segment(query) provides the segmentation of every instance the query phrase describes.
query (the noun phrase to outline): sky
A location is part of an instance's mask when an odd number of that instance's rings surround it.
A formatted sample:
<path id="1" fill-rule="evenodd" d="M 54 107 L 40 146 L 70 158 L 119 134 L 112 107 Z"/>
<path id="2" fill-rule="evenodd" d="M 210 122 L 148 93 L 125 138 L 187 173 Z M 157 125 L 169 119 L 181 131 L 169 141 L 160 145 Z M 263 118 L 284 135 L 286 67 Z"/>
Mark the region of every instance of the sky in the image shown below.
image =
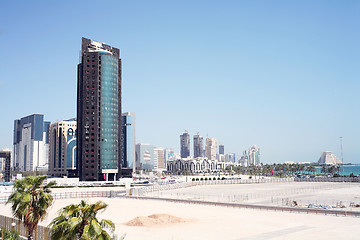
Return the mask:
<path id="1" fill-rule="evenodd" d="M 239 155 L 254 144 L 261 148 L 261 162 L 266 163 L 281 163 L 286 161 L 311 162 L 317 161 L 323 151 L 332 151 L 341 159 L 340 135 L 343 139 L 343 157 L 345 163 L 360 163 L 360 1 L 264 0 L 204 0 L 160 1 L 156 0 L 80 1 L 19 1 L 1 0 L 0 6 L 0 148 L 12 146 L 14 120 L 36 113 L 44 114 L 46 120 L 53 122 L 76 117 L 77 67 L 82 36 L 119 48 L 122 60 L 122 112 L 136 112 L 136 143 L 149 143 L 157 147 L 173 148 L 179 153 L 180 136 L 186 129 L 192 137 L 198 132 L 204 137 L 212 137 L 225 146 L 225 152 Z"/>

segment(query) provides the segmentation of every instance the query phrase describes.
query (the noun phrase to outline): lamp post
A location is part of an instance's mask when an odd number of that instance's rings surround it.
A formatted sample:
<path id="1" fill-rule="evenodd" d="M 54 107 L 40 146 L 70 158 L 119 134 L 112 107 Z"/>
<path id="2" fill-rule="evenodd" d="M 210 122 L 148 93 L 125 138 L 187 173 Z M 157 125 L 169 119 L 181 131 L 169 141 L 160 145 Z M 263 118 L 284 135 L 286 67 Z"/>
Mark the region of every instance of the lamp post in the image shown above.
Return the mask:
<path id="1" fill-rule="evenodd" d="M 11 231 L 13 231 L 15 226 L 16 226 L 16 223 L 14 222 L 12 222 L 11 227 Z"/>
<path id="2" fill-rule="evenodd" d="M 342 138 L 344 137 L 340 136 L 340 140 L 341 150 L 341 157 L 343 169 L 343 177 L 344 175 L 344 168 L 343 153 Z"/>

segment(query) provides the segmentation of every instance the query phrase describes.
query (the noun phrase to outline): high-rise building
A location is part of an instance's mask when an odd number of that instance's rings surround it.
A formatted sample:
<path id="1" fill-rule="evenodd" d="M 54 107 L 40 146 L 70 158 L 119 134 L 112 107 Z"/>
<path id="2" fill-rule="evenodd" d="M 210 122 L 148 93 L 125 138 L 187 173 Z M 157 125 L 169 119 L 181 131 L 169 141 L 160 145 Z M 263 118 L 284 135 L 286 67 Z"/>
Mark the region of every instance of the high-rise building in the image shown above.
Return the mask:
<path id="1" fill-rule="evenodd" d="M 154 169 L 155 163 L 154 151 L 154 147 L 152 145 L 148 144 L 138 143 L 140 144 L 136 144 L 136 161 L 139 165 L 138 169 L 143 169 L 145 170 L 150 169 Z"/>
<path id="2" fill-rule="evenodd" d="M 217 140 L 214 138 L 207 138 L 206 141 L 205 153 L 205 157 L 210 160 L 216 160 L 217 148 Z"/>
<path id="3" fill-rule="evenodd" d="M 5 149 L 5 151 L 0 151 L 0 160 L 1 172 L 4 172 L 4 178 L 5 182 L 10 182 L 10 174 L 11 156 L 11 150 L 9 149 Z"/>
<path id="4" fill-rule="evenodd" d="M 11 158 L 10 165 L 10 169 L 13 170 L 14 170 L 14 167 L 12 166 L 16 165 L 14 163 L 13 150 L 10 148 L 1 148 L 0 151 L 3 152 L 9 152 L 10 154 L 10 160 Z M 5 169 L 5 168 L 6 163 L 7 162 L 3 162 L 6 160 L 3 160 L 2 164 L 4 164 L 5 164 L 5 165 L 2 165 L 5 167 L 1 169 Z"/>
<path id="5" fill-rule="evenodd" d="M 203 157 L 203 137 L 198 134 L 194 135 L 193 139 L 194 151 L 194 158 Z"/>
<path id="6" fill-rule="evenodd" d="M 250 166 L 249 165 L 249 158 L 248 154 L 246 150 L 244 150 L 239 162 L 241 166 L 246 167 Z"/>
<path id="7" fill-rule="evenodd" d="M 164 155 L 164 149 L 162 148 L 154 148 L 154 150 L 157 156 L 157 160 L 155 166 L 155 168 L 160 169 L 164 169 L 166 168 L 165 164 Z"/>
<path id="8" fill-rule="evenodd" d="M 74 176 L 76 168 L 76 144 L 77 140 L 76 135 L 76 119 L 71 119 L 50 124 L 49 139 L 49 167 L 48 174 L 52 176 L 60 177 L 65 176 Z"/>
<path id="9" fill-rule="evenodd" d="M 235 157 L 236 157 L 235 153 L 229 153 L 225 155 L 225 162 L 228 162 L 235 163 Z"/>
<path id="10" fill-rule="evenodd" d="M 224 155 L 225 154 L 224 149 L 224 145 L 220 144 L 219 147 L 219 154 L 223 154 Z"/>
<path id="11" fill-rule="evenodd" d="M 121 140 L 121 136 L 122 132 L 121 127 L 121 62 L 119 49 L 110 46 L 103 43 L 84 38 L 82 38 L 81 60 L 78 66 L 77 118 L 77 170 L 79 175 L 80 181 L 114 180 L 119 178 L 121 174 L 121 159 L 122 155 Z"/>
<path id="12" fill-rule="evenodd" d="M 180 134 L 180 152 L 181 158 L 186 158 L 190 156 L 190 136 L 186 130 L 181 136 Z"/>
<path id="13" fill-rule="evenodd" d="M 256 166 L 260 165 L 260 148 L 255 145 L 253 145 L 253 146 L 249 148 L 248 153 L 248 159 L 249 163 L 248 166 Z"/>
<path id="14" fill-rule="evenodd" d="M 48 166 L 49 133 L 49 128 L 50 122 L 44 121 L 44 115 L 40 114 L 33 114 L 14 121 L 14 169 L 18 171 L 26 171 L 47 170 Z"/>
<path id="15" fill-rule="evenodd" d="M 127 113 L 122 113 L 122 139 L 123 137 L 122 144 L 122 167 L 125 168 L 129 168 L 133 169 L 134 172 L 135 170 L 135 118 L 135 114 L 131 112 L 125 112 Z"/>

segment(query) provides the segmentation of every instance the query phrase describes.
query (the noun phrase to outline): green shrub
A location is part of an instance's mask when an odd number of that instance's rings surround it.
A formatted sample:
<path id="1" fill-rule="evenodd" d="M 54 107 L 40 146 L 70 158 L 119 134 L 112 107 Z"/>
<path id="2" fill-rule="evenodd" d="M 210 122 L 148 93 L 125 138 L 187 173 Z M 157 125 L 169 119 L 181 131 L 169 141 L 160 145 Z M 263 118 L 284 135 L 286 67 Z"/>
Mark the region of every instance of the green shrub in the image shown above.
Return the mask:
<path id="1" fill-rule="evenodd" d="M 206 176 L 204 180 L 207 181 L 208 179 Z"/>
<path id="2" fill-rule="evenodd" d="M 195 178 L 192 178 L 192 181 L 195 181 Z"/>
<path id="3" fill-rule="evenodd" d="M 216 180 L 216 177 L 213 177 L 213 180 Z"/>
<path id="4" fill-rule="evenodd" d="M 199 181 L 199 178 L 196 178 L 196 181 Z"/>
<path id="5" fill-rule="evenodd" d="M 225 176 L 224 178 L 223 176 L 221 180 L 225 180 Z"/>
<path id="6" fill-rule="evenodd" d="M 203 178 L 200 178 L 201 181 L 203 181 Z"/>
<path id="7" fill-rule="evenodd" d="M 19 236 L 18 232 L 14 230 L 10 231 L 4 228 L 0 228 L 0 235 L 1 239 L 17 240 L 21 240 L 21 238 Z"/>

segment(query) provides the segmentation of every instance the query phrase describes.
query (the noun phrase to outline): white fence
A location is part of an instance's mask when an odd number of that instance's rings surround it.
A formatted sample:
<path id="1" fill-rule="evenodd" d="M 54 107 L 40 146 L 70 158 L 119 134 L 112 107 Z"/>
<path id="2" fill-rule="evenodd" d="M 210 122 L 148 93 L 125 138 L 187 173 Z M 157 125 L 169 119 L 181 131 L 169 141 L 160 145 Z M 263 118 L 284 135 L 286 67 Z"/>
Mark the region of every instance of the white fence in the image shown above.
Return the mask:
<path id="1" fill-rule="evenodd" d="M 125 190 L 121 191 L 93 191 L 65 192 L 61 192 L 51 193 L 54 198 L 54 200 L 59 199 L 79 198 L 86 198 L 105 197 L 110 198 L 114 197 L 118 197 L 119 195 L 123 195 L 125 194 Z M 0 204 L 5 204 L 7 201 L 10 194 L 8 195 L 0 196 Z"/>

